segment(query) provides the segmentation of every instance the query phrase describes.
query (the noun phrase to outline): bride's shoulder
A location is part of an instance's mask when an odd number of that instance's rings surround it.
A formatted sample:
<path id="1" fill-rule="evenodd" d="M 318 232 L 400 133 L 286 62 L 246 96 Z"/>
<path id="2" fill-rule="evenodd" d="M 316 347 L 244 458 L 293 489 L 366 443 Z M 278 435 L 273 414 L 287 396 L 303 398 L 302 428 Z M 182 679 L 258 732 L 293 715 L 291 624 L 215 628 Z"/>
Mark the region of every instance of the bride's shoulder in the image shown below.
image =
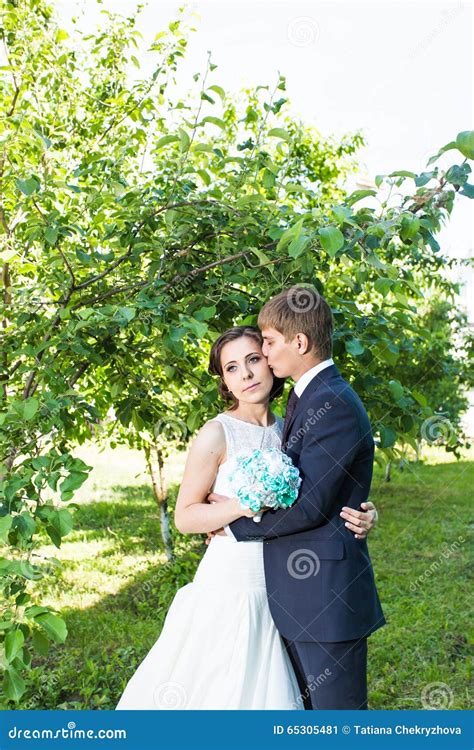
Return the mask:
<path id="1" fill-rule="evenodd" d="M 225 447 L 225 434 L 223 426 L 218 419 L 214 418 L 204 423 L 199 430 L 194 441 L 205 445 L 212 450 L 219 450 Z"/>

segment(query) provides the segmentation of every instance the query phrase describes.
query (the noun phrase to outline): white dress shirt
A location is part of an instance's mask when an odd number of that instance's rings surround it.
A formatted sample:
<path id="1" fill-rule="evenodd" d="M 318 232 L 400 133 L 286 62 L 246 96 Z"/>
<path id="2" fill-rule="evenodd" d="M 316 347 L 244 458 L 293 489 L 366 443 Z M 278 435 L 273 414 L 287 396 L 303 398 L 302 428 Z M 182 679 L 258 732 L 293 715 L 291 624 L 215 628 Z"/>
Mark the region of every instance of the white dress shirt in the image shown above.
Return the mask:
<path id="1" fill-rule="evenodd" d="M 305 372 L 295 383 L 294 388 L 296 395 L 300 398 L 304 390 L 315 376 L 324 369 L 334 364 L 333 359 L 330 358 L 319 363 Z M 235 540 L 235 537 L 228 524 L 224 528 L 226 534 Z"/>
<path id="2" fill-rule="evenodd" d="M 320 372 L 330 366 L 334 364 L 333 360 L 334 359 L 330 358 L 319 363 L 305 372 L 296 382 L 294 386 L 294 390 L 297 396 L 300 397 L 307 386 L 314 377 Z"/>

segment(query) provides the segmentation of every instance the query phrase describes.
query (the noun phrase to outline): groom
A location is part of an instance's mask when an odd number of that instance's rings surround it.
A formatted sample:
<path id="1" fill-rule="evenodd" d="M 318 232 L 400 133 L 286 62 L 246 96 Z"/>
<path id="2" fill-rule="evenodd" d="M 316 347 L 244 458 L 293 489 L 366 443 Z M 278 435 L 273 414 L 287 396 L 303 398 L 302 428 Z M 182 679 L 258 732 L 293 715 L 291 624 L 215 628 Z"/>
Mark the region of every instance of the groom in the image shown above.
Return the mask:
<path id="1" fill-rule="evenodd" d="M 226 527 L 238 542 L 263 539 L 266 584 L 271 614 L 286 646 L 300 685 L 304 707 L 308 709 L 367 709 L 367 637 L 385 623 L 375 584 L 373 570 L 364 533 L 357 540 L 345 523 L 342 505 L 355 510 L 368 498 L 373 470 L 374 442 L 368 416 L 357 394 L 343 378 L 332 359 L 333 320 L 330 307 L 313 287 L 296 286 L 283 291 L 264 305 L 257 319 L 264 341 L 262 350 L 275 376 L 283 378 L 291 377 L 296 383 L 289 394 L 281 446 L 299 469 L 302 481 L 297 502 L 288 509 L 266 510 L 259 524 L 244 516 Z M 218 494 L 210 494 L 209 501 L 223 499 Z"/>

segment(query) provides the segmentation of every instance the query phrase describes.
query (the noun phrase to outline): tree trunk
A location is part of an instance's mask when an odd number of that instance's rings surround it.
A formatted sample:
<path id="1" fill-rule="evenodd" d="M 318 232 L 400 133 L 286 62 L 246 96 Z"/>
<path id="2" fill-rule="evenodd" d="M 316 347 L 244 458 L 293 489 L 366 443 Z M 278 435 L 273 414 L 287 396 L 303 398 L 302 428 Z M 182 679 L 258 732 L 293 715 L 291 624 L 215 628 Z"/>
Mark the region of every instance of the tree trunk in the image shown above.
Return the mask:
<path id="1" fill-rule="evenodd" d="M 385 472 L 384 481 L 386 482 L 390 482 L 391 480 L 391 469 L 392 463 L 391 461 L 387 461 L 385 468 Z"/>
<path id="2" fill-rule="evenodd" d="M 167 557 L 169 562 L 173 561 L 174 557 L 170 530 L 166 483 L 164 472 L 164 461 L 162 453 L 156 444 L 154 446 L 157 460 L 158 470 L 156 471 L 151 458 L 151 448 L 145 447 L 145 453 L 148 470 L 152 481 L 153 493 L 159 509 L 160 525 L 161 534 Z"/>

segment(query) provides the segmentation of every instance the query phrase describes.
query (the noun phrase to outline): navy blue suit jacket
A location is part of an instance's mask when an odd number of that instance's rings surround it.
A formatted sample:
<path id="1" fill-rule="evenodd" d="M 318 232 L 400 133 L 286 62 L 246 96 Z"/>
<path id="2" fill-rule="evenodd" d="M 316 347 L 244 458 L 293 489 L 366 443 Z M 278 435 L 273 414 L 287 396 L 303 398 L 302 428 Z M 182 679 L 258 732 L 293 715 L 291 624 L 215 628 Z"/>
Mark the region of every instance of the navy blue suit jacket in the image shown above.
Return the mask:
<path id="1" fill-rule="evenodd" d="M 237 541 L 263 539 L 265 574 L 269 605 L 275 624 L 282 635 L 291 640 L 333 642 L 363 638 L 385 624 L 366 541 L 356 539 L 339 514 L 344 505 L 357 509 L 368 498 L 373 471 L 374 443 L 371 427 L 365 408 L 356 393 L 343 378 L 335 365 L 331 365 L 316 375 L 304 389 L 281 445 L 298 469 L 303 480 L 297 501 L 291 508 L 265 511 L 259 524 L 244 516 L 229 525 Z"/>

